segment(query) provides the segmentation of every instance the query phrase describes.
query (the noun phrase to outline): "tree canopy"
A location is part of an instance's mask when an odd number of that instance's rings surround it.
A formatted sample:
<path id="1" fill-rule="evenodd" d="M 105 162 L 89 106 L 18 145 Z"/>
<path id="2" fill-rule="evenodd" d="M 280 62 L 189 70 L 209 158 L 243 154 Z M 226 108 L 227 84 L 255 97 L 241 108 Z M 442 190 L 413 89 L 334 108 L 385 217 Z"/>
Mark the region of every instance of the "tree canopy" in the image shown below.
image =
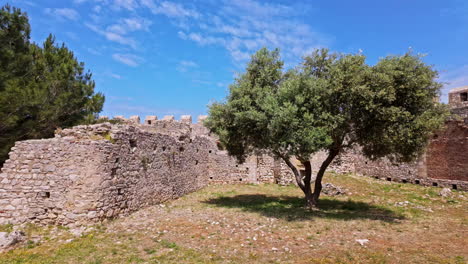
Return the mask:
<path id="1" fill-rule="evenodd" d="M 53 136 L 54 130 L 59 127 L 67 127 L 93 120 L 102 109 L 104 98 L 103 94 L 94 92 L 95 84 L 89 71 L 85 72 L 83 62 L 79 62 L 71 51 L 63 44 L 58 46 L 55 42 L 55 38 L 51 35 L 40 45 L 30 42 L 30 27 L 27 14 L 18 9 L 5 4 L 0 10 L 0 165 L 3 163 L 15 141 L 34 138 L 41 138 Z"/>
<path id="2" fill-rule="evenodd" d="M 441 84 L 436 81 L 438 74 L 431 66 L 424 63 L 421 56 L 409 52 L 401 56 L 388 56 L 379 60 L 376 65 L 367 65 L 363 54 L 349 54 L 333 53 L 325 49 L 317 50 L 304 58 L 302 63 L 294 69 L 284 72 L 278 49 L 270 51 L 264 47 L 253 55 L 244 73 L 240 74 L 229 88 L 230 92 L 225 101 L 212 104 L 209 109 L 209 116 L 205 123 L 211 131 L 217 134 L 231 156 L 236 156 L 241 163 L 249 155 L 256 152 L 266 152 L 284 160 L 294 173 L 298 186 L 305 192 L 307 206 L 316 206 L 321 190 L 321 183 L 325 170 L 337 155 L 350 148 L 359 148 L 365 156 L 371 159 L 386 157 L 400 161 L 409 161 L 415 159 L 424 149 L 431 133 L 442 124 L 447 114 L 445 107 L 433 100 L 439 95 Z M 316 168 L 317 173 L 313 193 L 311 188 L 312 172 L 310 156 L 319 151 L 326 151 L 328 155 L 320 168 Z M 305 175 L 301 175 L 298 169 L 291 160 L 292 156 L 301 162 L 305 169 Z"/>

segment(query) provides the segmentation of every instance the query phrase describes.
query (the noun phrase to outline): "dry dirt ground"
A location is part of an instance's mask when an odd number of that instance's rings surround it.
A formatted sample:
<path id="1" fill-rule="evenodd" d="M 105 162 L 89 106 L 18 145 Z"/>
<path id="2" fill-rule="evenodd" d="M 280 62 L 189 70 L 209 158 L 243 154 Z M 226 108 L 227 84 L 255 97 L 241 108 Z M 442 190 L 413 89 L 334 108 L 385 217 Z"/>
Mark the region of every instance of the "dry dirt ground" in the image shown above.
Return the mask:
<path id="1" fill-rule="evenodd" d="M 328 174 L 324 180 L 346 189 L 348 194 L 332 197 L 322 196 L 320 211 L 304 210 L 301 192 L 294 186 L 279 186 L 271 184 L 255 185 L 226 185 L 210 186 L 180 199 L 144 209 L 133 214 L 88 228 L 79 236 L 77 230 L 65 228 L 24 226 L 29 239 L 16 249 L 0 254 L 0 263 L 189 263 L 468 263 L 468 193 L 454 191 L 449 197 L 438 196 L 441 189 L 381 181 L 352 175 L 338 175 Z M 13 229 L 11 225 L 2 229 Z"/>

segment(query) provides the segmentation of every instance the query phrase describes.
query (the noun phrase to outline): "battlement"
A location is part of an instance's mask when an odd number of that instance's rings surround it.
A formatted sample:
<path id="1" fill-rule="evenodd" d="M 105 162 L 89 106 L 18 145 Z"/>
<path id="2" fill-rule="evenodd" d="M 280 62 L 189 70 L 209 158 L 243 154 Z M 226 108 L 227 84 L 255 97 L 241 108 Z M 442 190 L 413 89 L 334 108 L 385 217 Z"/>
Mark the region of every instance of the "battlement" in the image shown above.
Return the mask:
<path id="1" fill-rule="evenodd" d="M 464 119 L 468 119 L 468 86 L 462 86 L 464 87 L 455 88 L 449 91 L 449 105 L 451 109 L 452 114 L 458 115 L 459 116 Z"/>
<path id="2" fill-rule="evenodd" d="M 128 123 L 135 124 L 150 125 L 154 125 L 159 122 L 178 122 L 188 124 L 193 124 L 192 120 L 193 120 L 191 115 L 181 115 L 179 119 L 177 121 L 174 116 L 175 115 L 167 115 L 160 119 L 155 115 L 150 115 L 146 116 L 143 122 L 144 123 L 141 123 L 141 119 L 139 116 L 135 115 L 131 116 L 128 118 L 126 118 L 122 115 L 118 115 L 113 117 L 114 120 L 119 120 Z M 200 124 L 202 125 L 204 121 L 207 117 L 207 115 L 198 115 L 196 124 Z M 105 119 L 109 120 L 109 116 L 100 116 L 99 119 Z"/>

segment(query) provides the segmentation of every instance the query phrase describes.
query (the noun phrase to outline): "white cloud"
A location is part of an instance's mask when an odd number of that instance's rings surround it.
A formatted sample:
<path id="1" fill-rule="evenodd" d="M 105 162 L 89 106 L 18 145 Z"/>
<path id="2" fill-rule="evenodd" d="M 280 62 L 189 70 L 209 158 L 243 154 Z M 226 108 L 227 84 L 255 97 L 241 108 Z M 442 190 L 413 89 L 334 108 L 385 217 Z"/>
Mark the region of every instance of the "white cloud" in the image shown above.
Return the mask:
<path id="1" fill-rule="evenodd" d="M 188 61 L 182 60 L 184 61 L 180 61 L 177 67 L 177 70 L 180 72 L 185 72 L 189 70 L 191 68 L 198 68 L 198 64 L 192 61 Z"/>
<path id="2" fill-rule="evenodd" d="M 275 48 L 280 48 L 286 64 L 296 63 L 306 54 L 317 48 L 328 46 L 332 39 L 314 30 L 310 25 L 303 22 L 306 11 L 310 11 L 311 7 L 305 4 L 292 1 L 285 4 L 266 3 L 259 0 L 228 0 L 199 2 L 196 10 L 185 1 L 178 3 L 166 0 L 91 0 L 103 7 L 102 12 L 109 10 L 127 10 L 133 17 L 125 19 L 120 19 L 115 22 L 106 25 L 102 15 L 90 14 L 94 24 L 87 26 L 107 39 L 136 49 L 136 42 L 133 38 L 129 37 L 132 32 L 141 31 L 148 31 L 152 23 L 149 18 L 135 16 L 149 10 L 153 14 L 167 16 L 173 25 L 179 29 L 178 37 L 184 40 L 192 41 L 201 46 L 219 46 L 225 49 L 236 63 L 242 63 L 248 60 L 253 53 L 262 47 Z"/>
<path id="3" fill-rule="evenodd" d="M 163 1 L 156 5 L 153 0 L 142 0 L 141 3 L 144 6 L 150 9 L 153 14 L 160 14 L 165 15 L 172 18 L 186 18 L 184 17 L 193 18 L 199 18 L 200 14 L 195 10 L 186 8 L 180 4 L 166 1 Z"/>
<path id="4" fill-rule="evenodd" d="M 114 24 L 108 27 L 107 30 L 118 34 L 124 35 L 130 32 L 142 30 L 147 31 L 149 30 L 149 26 L 153 23 L 151 21 L 143 18 L 139 18 L 138 17 L 134 18 L 130 18 L 122 19 L 116 24 Z"/>
<path id="5" fill-rule="evenodd" d="M 189 33 L 187 34 L 181 31 L 179 31 L 178 34 L 179 37 L 185 40 L 191 40 L 201 45 L 220 44 L 224 44 L 224 39 L 219 37 L 205 36 L 201 35 L 201 33 Z"/>
<path id="6" fill-rule="evenodd" d="M 133 10 L 137 8 L 139 6 L 136 0 L 115 0 L 113 4 L 114 7 L 127 9 L 128 10 Z"/>
<path id="7" fill-rule="evenodd" d="M 84 24 L 93 31 L 105 37 L 107 40 L 119 43 L 120 44 L 129 46 L 135 49 L 137 45 L 135 40 L 129 37 L 126 37 L 114 32 L 109 31 L 105 31 L 100 29 L 94 25 L 92 25 L 88 23 Z"/>
<path id="8" fill-rule="evenodd" d="M 327 45 L 329 41 L 327 37 L 314 31 L 309 25 L 301 22 L 301 14 L 307 7 L 288 6 L 284 5 L 263 3 L 259 1 L 247 0 L 235 0 L 231 1 L 224 1 L 215 14 L 204 14 L 203 19 L 195 20 L 191 20 L 193 27 L 179 31 L 178 35 L 181 39 L 193 41 L 202 46 L 215 45 L 224 47 L 230 54 L 234 61 L 239 62 L 245 61 L 249 59 L 251 54 L 260 48 L 265 46 L 269 48 L 281 48 L 283 57 L 287 61 L 296 61 L 315 48 L 319 48 Z"/>
<path id="9" fill-rule="evenodd" d="M 117 61 L 132 67 L 137 67 L 143 61 L 142 58 L 132 54 L 121 54 L 117 53 L 112 55 L 112 58 Z"/>
<path id="10" fill-rule="evenodd" d="M 283 16 L 287 16 L 294 12 L 294 8 L 288 6 L 276 4 L 271 4 L 259 2 L 251 0 L 231 0 L 227 6 L 225 6 L 225 10 L 232 13 L 236 13 L 241 12 L 244 14 L 248 14 L 251 16 L 260 17 Z"/>
<path id="11" fill-rule="evenodd" d="M 78 20 L 80 16 L 76 10 L 69 8 L 45 8 L 44 11 L 47 14 L 53 16 L 58 19 L 63 19 L 74 20 L 74 21 Z"/>
<path id="12" fill-rule="evenodd" d="M 109 76 L 115 79 L 119 79 L 118 80 L 122 79 L 122 76 L 117 74 L 111 73 L 109 73 Z"/>

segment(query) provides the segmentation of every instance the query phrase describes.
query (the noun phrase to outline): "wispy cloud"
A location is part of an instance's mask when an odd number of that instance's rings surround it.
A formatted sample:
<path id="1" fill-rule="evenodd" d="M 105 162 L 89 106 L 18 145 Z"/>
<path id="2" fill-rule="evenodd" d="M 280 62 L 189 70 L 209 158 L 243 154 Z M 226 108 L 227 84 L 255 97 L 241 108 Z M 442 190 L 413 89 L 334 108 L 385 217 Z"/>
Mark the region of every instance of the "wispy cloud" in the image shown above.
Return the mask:
<path id="1" fill-rule="evenodd" d="M 122 76 L 111 72 L 110 71 L 109 76 L 115 79 L 119 79 L 118 80 L 122 79 Z"/>
<path id="2" fill-rule="evenodd" d="M 136 49 L 137 45 L 136 41 L 132 38 L 128 37 L 122 35 L 111 31 L 103 30 L 100 29 L 96 26 L 88 23 L 84 24 L 93 31 L 105 37 L 107 40 L 119 43 L 120 44 L 129 46 L 133 48 L 134 49 Z"/>
<path id="3" fill-rule="evenodd" d="M 192 61 L 188 61 L 182 60 L 184 61 L 180 61 L 177 67 L 177 70 L 180 72 L 186 72 L 191 68 L 198 68 L 198 64 Z"/>
<path id="4" fill-rule="evenodd" d="M 142 5 L 150 9 L 153 14 L 161 14 L 171 18 L 198 18 L 201 16 L 200 13 L 193 9 L 187 8 L 178 3 L 171 2 L 167 1 L 158 2 L 157 4 L 152 0 L 141 0 Z"/>
<path id="5" fill-rule="evenodd" d="M 177 35 L 182 39 L 193 41 L 202 46 L 215 45 L 224 47 L 230 54 L 233 59 L 238 62 L 245 61 L 249 58 L 252 53 L 262 47 L 276 48 L 280 48 L 286 60 L 300 59 L 304 55 L 316 48 L 326 46 L 330 43 L 330 38 L 313 30 L 311 26 L 302 22 L 301 21 L 302 10 L 307 9 L 290 5 L 270 4 L 263 3 L 259 1 L 247 0 L 235 0 L 231 1 L 224 1 L 217 12 L 213 14 L 204 14 L 204 19 L 194 20 L 192 22 L 193 26 L 187 29 L 181 28 Z"/>
<path id="6" fill-rule="evenodd" d="M 142 30 L 144 31 L 148 31 L 149 27 L 152 23 L 150 20 L 142 18 L 136 17 L 134 18 L 129 18 L 121 19 L 118 24 L 114 24 L 108 27 L 107 28 L 108 31 L 123 35 L 124 35 L 130 32 Z"/>
<path id="7" fill-rule="evenodd" d="M 113 23 L 105 24 L 106 20 L 95 12 L 90 15 L 94 22 L 86 24 L 89 28 L 110 40 L 136 49 L 136 41 L 131 37 L 131 33 L 137 31 L 148 31 L 152 23 L 150 18 L 137 16 L 148 11 L 155 15 L 167 17 L 178 29 L 177 35 L 180 39 L 193 42 L 201 46 L 216 46 L 223 47 L 230 55 L 235 63 L 242 63 L 248 60 L 251 54 L 262 47 L 275 48 L 280 48 L 284 59 L 288 62 L 296 62 L 303 56 L 316 48 L 328 46 L 333 38 L 316 31 L 312 26 L 303 22 L 305 13 L 313 8 L 306 3 L 284 2 L 288 4 L 267 3 L 257 0 L 228 0 L 199 2 L 196 8 L 187 1 L 183 1 L 179 3 L 167 0 L 158 1 L 154 0 L 87 0 L 93 1 L 103 7 L 101 12 L 113 11 L 117 6 L 120 13 L 126 9 L 131 18 L 117 20 Z"/>
<path id="8" fill-rule="evenodd" d="M 53 16 L 58 19 L 66 19 L 75 21 L 79 19 L 80 17 L 79 13 L 73 9 L 69 8 L 45 8 L 44 11 L 47 14 Z"/>
<path id="9" fill-rule="evenodd" d="M 140 57 L 132 54 L 121 54 L 117 53 L 112 55 L 112 58 L 117 61 L 132 67 L 136 67 L 144 60 Z"/>
<path id="10" fill-rule="evenodd" d="M 113 7 L 117 8 L 117 9 L 121 8 L 129 10 L 135 10 L 139 5 L 137 1 L 135 0 L 114 0 L 113 4 L 112 2 Z"/>

